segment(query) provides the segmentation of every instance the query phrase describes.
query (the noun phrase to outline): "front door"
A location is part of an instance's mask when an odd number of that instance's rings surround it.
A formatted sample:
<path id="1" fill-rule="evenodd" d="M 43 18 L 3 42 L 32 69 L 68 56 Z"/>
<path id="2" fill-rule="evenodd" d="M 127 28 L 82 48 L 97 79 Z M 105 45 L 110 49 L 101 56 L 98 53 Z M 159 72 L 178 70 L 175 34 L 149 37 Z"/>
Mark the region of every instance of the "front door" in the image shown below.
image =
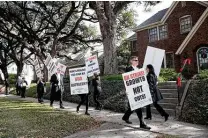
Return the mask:
<path id="1" fill-rule="evenodd" d="M 197 52 L 198 67 L 198 71 L 208 69 L 208 47 L 201 47 L 203 48 L 199 48 Z"/>

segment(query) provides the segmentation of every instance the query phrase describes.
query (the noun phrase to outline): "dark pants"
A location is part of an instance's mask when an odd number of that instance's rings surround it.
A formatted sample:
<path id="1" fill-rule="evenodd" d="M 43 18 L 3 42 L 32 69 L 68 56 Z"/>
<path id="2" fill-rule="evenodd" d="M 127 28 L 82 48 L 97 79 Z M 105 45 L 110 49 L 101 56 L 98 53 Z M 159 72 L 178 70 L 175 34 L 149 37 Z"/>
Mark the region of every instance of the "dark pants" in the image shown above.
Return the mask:
<path id="1" fill-rule="evenodd" d="M 153 103 L 153 104 L 156 109 L 160 114 L 162 116 L 167 116 L 168 115 L 160 105 L 156 102 Z M 152 117 L 151 110 L 151 106 L 149 105 L 147 106 L 146 107 L 146 115 L 149 119 L 150 118 Z"/>
<path id="2" fill-rule="evenodd" d="M 86 114 L 88 112 L 88 108 L 89 104 L 88 99 L 88 94 L 81 94 L 79 95 L 81 99 L 81 100 L 78 106 L 77 105 L 78 110 L 82 104 L 84 104 L 85 101 L 86 103 Z"/>
<path id="3" fill-rule="evenodd" d="M 20 93 L 21 89 L 20 86 L 16 85 L 16 94 L 19 95 L 20 95 Z"/>
<path id="4" fill-rule="evenodd" d="M 24 98 L 25 98 L 26 87 L 22 87 L 21 90 L 21 97 Z"/>
<path id="5" fill-rule="evenodd" d="M 38 102 L 43 102 L 43 93 L 39 92 L 37 96 L 38 98 Z"/>
<path id="6" fill-rule="evenodd" d="M 60 107 L 64 105 L 63 104 L 62 99 L 59 100 L 60 104 Z M 54 101 L 56 100 L 52 99 L 50 101 L 50 105 L 52 106 Z"/>
<path id="7" fill-rule="evenodd" d="M 62 98 L 62 93 L 60 90 L 59 92 L 51 93 L 50 102 L 51 107 L 52 106 L 54 101 L 56 100 L 60 102 L 60 107 L 64 106 L 63 105 Z"/>
<path id="8" fill-rule="evenodd" d="M 95 91 L 94 92 L 94 96 L 93 94 L 94 101 L 96 104 L 96 108 L 99 108 L 101 105 L 99 101 L 98 100 L 98 99 L 100 95 L 100 93 Z"/>
<path id="9" fill-rule="evenodd" d="M 136 113 L 140 122 L 140 125 L 144 125 L 144 123 L 142 113 L 142 108 L 139 108 L 135 110 Z M 125 113 L 122 119 L 125 120 L 129 120 L 130 115 L 135 111 L 131 111 L 131 109 L 129 103 L 128 104 L 128 109 Z"/>

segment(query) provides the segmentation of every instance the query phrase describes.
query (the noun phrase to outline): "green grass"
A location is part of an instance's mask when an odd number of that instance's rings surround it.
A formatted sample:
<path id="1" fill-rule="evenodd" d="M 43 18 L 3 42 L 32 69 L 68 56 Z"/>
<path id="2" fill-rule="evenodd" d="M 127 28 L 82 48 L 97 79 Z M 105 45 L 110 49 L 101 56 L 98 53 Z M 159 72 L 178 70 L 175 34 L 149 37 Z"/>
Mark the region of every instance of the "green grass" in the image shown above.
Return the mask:
<path id="1" fill-rule="evenodd" d="M 95 120 L 87 116 L 82 115 L 82 116 L 74 114 L 69 112 L 56 110 L 50 107 L 36 103 L 29 102 L 25 101 L 13 100 L 6 98 L 0 98 L 0 136 L 1 138 L 5 138 L 12 137 L 10 138 L 22 137 L 26 138 L 30 137 L 37 138 L 41 138 L 46 137 L 55 138 L 67 136 L 78 131 L 91 129 L 92 128 L 98 127 L 101 123 L 95 121 Z"/>

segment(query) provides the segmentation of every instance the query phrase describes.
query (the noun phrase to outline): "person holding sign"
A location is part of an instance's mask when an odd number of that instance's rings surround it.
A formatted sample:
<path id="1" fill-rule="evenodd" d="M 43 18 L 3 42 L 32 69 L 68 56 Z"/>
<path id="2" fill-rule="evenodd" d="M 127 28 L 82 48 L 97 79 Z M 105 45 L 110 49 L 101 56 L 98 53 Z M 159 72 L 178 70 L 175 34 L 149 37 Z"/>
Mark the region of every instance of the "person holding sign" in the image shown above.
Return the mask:
<path id="1" fill-rule="evenodd" d="M 90 93 L 85 93 L 87 94 L 78 94 L 81 100 L 78 106 L 77 107 L 77 108 L 76 112 L 79 113 L 79 109 L 84 102 L 86 102 L 86 108 L 85 115 L 91 115 L 88 113 L 89 99 L 88 101 Z M 88 85 L 90 85 L 90 82 L 88 77 Z"/>
<path id="2" fill-rule="evenodd" d="M 134 56 L 133 55 L 130 59 L 130 64 L 132 65 L 126 68 L 126 72 L 129 72 L 134 70 L 138 70 L 138 57 Z M 148 129 L 152 129 L 150 127 L 145 124 L 143 119 L 142 112 L 142 108 L 139 108 L 134 111 L 136 112 L 140 122 L 140 128 L 146 129 L 150 130 Z M 123 119 L 126 123 L 131 124 L 133 123 L 129 121 L 129 119 L 130 115 L 134 112 L 132 111 L 131 110 L 129 102 L 128 105 L 128 110 L 127 110 L 122 118 L 122 121 Z"/>
<path id="3" fill-rule="evenodd" d="M 51 108 L 53 105 L 54 100 L 58 100 L 60 103 L 60 108 L 63 109 L 64 109 L 62 102 L 61 95 L 61 88 L 60 90 L 58 83 L 59 85 L 59 82 L 56 74 L 53 74 L 51 77 L 51 81 L 50 79 L 51 84 L 51 88 L 50 103 Z"/>
<path id="4" fill-rule="evenodd" d="M 46 84 L 44 83 L 42 78 L 40 77 L 37 83 L 37 92 L 38 102 L 42 104 L 43 102 L 43 100 L 44 88 Z"/>
<path id="5" fill-rule="evenodd" d="M 97 73 L 94 73 L 93 79 L 92 80 L 92 84 L 94 88 L 94 92 L 93 95 L 94 101 L 96 104 L 95 110 L 96 109 L 97 110 L 101 110 L 102 108 L 102 106 L 98 100 L 98 99 L 100 95 L 101 90 L 100 83 L 100 79 Z"/>
<path id="6" fill-rule="evenodd" d="M 148 64 L 146 69 L 148 74 L 147 75 L 147 79 L 149 86 L 153 101 L 153 104 L 156 109 L 161 115 L 161 116 L 165 117 L 165 121 L 167 121 L 169 116 L 164 110 L 157 102 L 163 99 L 162 95 L 157 87 L 157 77 L 155 73 L 154 68 L 151 64 Z M 152 119 L 151 108 L 149 104 L 147 107 L 146 105 L 146 115 L 145 119 L 150 119 L 150 120 Z"/>

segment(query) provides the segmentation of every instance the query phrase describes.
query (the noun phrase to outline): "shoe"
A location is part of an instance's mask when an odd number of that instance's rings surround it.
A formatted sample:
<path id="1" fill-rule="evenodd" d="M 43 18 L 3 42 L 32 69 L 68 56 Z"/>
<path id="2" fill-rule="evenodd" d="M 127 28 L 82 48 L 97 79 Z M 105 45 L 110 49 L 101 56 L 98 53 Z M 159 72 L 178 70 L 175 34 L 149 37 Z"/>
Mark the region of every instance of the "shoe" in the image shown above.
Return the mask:
<path id="1" fill-rule="evenodd" d="M 145 117 L 144 119 L 148 120 L 152 120 L 152 117 Z"/>
<path id="2" fill-rule="evenodd" d="M 53 107 L 52 103 L 51 105 L 50 103 L 50 107 Z"/>
<path id="3" fill-rule="evenodd" d="M 141 127 L 140 128 L 144 129 L 149 130 L 152 128 L 146 125 L 147 124 L 143 124 L 139 126 Z"/>
<path id="4" fill-rule="evenodd" d="M 165 123 L 168 119 L 169 117 L 168 113 L 165 117 Z"/>
<path id="5" fill-rule="evenodd" d="M 62 106 L 60 106 L 61 109 L 66 109 Z"/>
<path id="6" fill-rule="evenodd" d="M 90 114 L 87 112 L 84 114 L 89 116 Z"/>
<path id="7" fill-rule="evenodd" d="M 127 124 L 131 124 L 133 123 L 128 120 L 126 120 L 122 118 L 122 120 L 126 122 Z"/>
<path id="8" fill-rule="evenodd" d="M 77 109 L 76 112 L 79 113 L 79 107 L 77 105 Z"/>

